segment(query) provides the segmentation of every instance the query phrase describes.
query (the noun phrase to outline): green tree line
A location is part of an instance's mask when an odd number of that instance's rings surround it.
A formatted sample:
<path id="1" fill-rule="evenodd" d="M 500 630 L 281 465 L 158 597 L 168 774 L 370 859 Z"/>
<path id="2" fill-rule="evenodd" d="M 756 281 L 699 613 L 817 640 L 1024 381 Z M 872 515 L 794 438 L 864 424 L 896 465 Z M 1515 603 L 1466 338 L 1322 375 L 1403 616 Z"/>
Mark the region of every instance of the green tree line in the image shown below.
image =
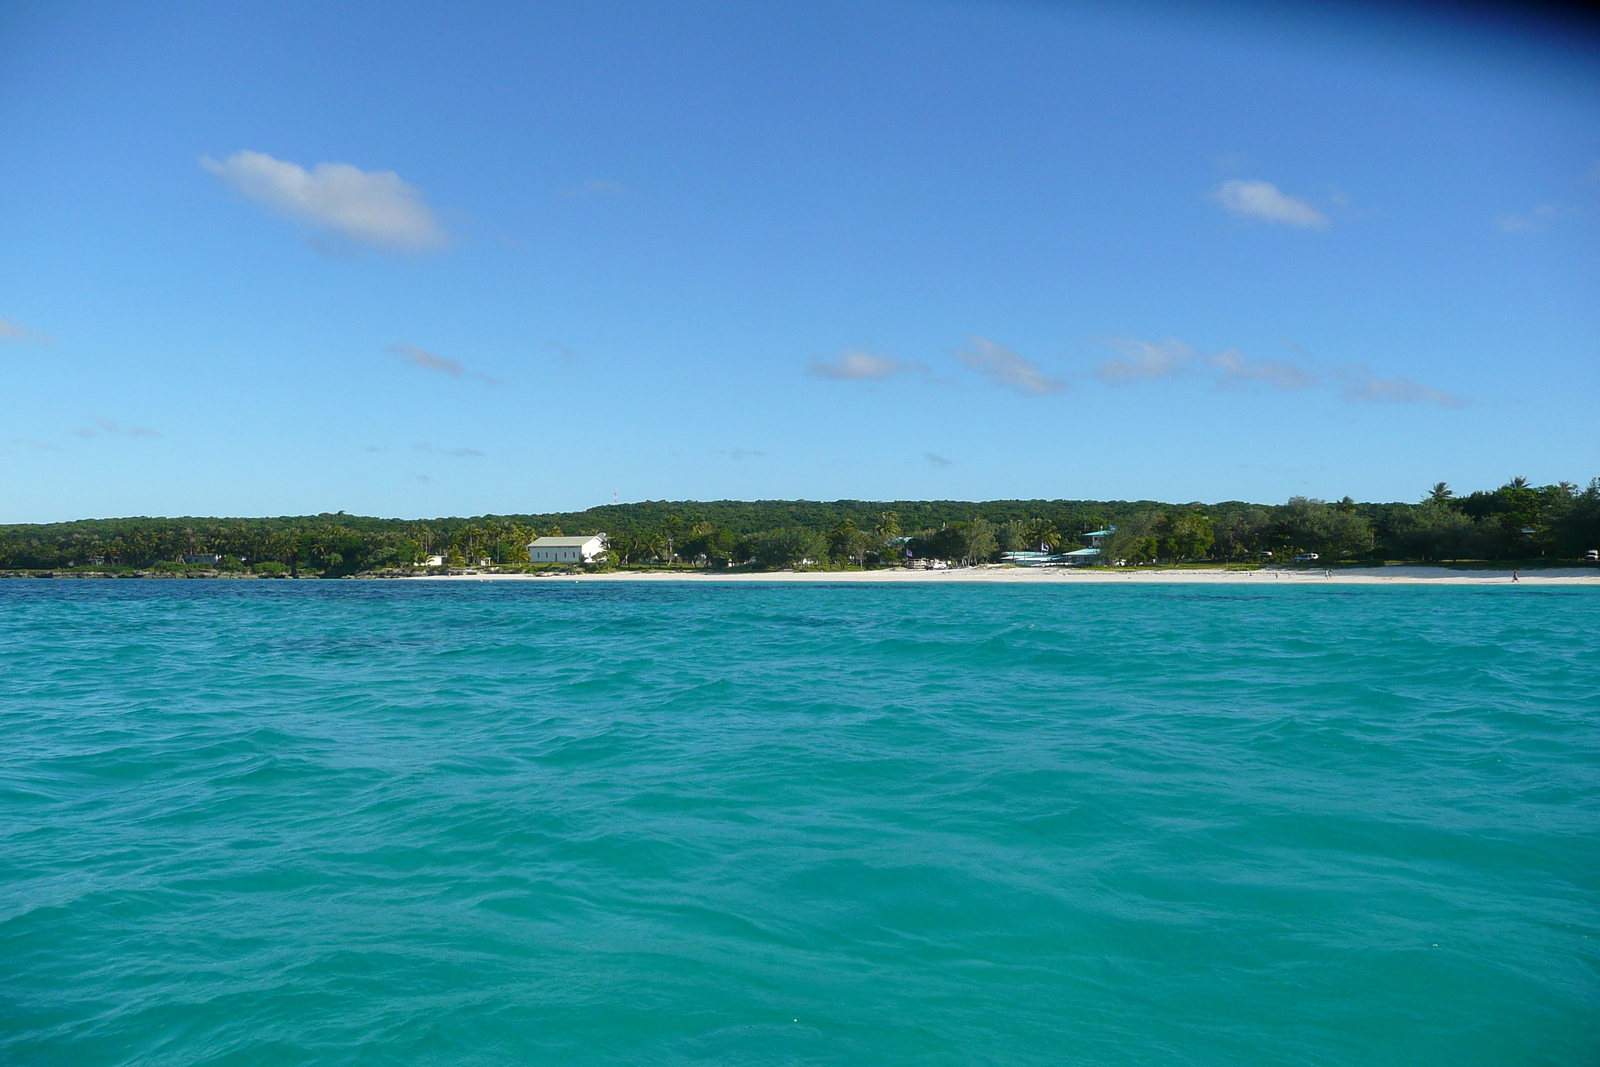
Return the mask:
<path id="1" fill-rule="evenodd" d="M 340 575 L 408 567 L 437 555 L 450 565 L 527 565 L 527 542 L 547 534 L 608 534 L 613 565 L 790 566 L 881 566 L 918 558 L 977 564 L 1016 550 L 1066 551 L 1086 545 L 1085 533 L 1117 527 L 1101 544 L 1105 559 L 1144 561 L 1250 561 L 1316 551 L 1323 561 L 1573 559 L 1600 545 L 1600 478 L 1581 489 L 1569 481 L 1537 487 L 1518 477 L 1495 489 L 1458 495 L 1439 482 L 1417 503 L 1358 503 L 1347 497 L 1335 503 L 1296 496 L 1280 506 L 1240 502 L 1169 504 L 1152 501 L 776 501 L 647 502 L 599 506 L 582 512 L 404 520 L 332 514 L 268 518 L 127 518 L 0 526 L 0 569 L 179 566 L 186 556 L 216 554 L 224 569 Z"/>

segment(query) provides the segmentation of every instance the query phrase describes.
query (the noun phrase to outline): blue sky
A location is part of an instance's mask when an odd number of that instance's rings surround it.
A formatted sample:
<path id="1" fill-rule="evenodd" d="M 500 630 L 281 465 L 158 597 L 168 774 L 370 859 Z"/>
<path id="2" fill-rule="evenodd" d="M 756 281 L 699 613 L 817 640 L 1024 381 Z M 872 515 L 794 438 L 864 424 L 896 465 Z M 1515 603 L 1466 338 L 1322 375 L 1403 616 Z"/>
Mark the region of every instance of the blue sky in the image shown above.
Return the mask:
<path id="1" fill-rule="evenodd" d="M 1366 7 L 1040 3 L 117 5 L 8 3 L 0 21 L 0 522 L 116 515 L 351 513 L 409 516 L 572 510 L 617 499 L 899 498 L 1415 499 L 1440 478 L 1462 488 L 1600 476 L 1600 50 L 1568 32 Z"/>

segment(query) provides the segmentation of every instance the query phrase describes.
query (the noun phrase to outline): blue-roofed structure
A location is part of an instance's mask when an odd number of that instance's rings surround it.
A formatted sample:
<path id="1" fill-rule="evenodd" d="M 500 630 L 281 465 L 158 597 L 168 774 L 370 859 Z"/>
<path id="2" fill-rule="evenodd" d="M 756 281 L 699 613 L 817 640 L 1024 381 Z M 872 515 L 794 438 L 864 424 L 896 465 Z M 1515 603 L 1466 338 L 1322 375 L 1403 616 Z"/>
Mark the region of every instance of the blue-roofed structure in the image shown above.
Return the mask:
<path id="1" fill-rule="evenodd" d="M 1032 551 L 1010 551 L 1001 554 L 1001 562 L 1021 566 L 1037 566 L 1060 565 L 1064 562 L 1064 557 L 1060 554 Z"/>
<path id="2" fill-rule="evenodd" d="M 1101 545 L 1104 539 L 1115 533 L 1116 529 L 1114 525 L 1106 529 L 1089 532 L 1082 537 L 1090 542 L 1090 546 L 1065 552 L 1052 553 L 1041 551 L 1014 551 L 1002 553 L 1000 560 L 1004 563 L 1021 566 L 1060 566 L 1093 564 L 1102 553 Z"/>

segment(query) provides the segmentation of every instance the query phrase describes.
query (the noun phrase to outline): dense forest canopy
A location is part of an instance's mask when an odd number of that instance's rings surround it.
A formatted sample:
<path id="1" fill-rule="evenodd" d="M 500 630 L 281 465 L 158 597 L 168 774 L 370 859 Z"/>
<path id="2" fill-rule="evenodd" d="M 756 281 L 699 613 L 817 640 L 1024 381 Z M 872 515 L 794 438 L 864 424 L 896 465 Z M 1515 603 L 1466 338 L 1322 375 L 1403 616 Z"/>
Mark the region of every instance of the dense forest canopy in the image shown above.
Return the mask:
<path id="1" fill-rule="evenodd" d="M 582 512 L 404 520 L 334 514 L 269 518 L 127 518 L 0 526 L 0 569 L 181 566 L 186 557 L 215 554 L 222 569 L 342 575 L 419 564 L 436 554 L 450 564 L 526 565 L 526 544 L 537 535 L 607 533 L 612 564 L 635 565 L 672 562 L 777 567 L 810 560 L 820 565 L 875 566 L 914 557 L 981 563 L 1013 550 L 1064 551 L 1082 546 L 1087 532 L 1117 528 L 1103 542 L 1104 558 L 1130 561 L 1249 561 L 1315 551 L 1324 561 L 1573 559 L 1600 545 L 1600 478 L 1582 489 L 1570 482 L 1537 487 L 1518 477 L 1499 488 L 1460 496 L 1439 482 L 1417 503 L 1364 503 L 1296 498 L 1275 506 L 1239 502 L 1170 504 L 1152 501 L 1002 500 L 996 501 L 656 501 L 598 506 Z"/>

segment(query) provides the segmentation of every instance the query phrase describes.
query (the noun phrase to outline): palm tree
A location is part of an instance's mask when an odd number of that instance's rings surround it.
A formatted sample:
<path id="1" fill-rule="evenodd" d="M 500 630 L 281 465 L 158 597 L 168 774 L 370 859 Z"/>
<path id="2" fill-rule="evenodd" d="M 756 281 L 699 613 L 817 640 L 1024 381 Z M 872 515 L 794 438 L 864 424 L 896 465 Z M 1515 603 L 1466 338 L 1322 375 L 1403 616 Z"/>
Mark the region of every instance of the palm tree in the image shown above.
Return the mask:
<path id="1" fill-rule="evenodd" d="M 682 520 L 674 513 L 666 517 L 662 524 L 662 532 L 666 545 L 666 563 L 671 564 L 674 560 L 673 543 L 676 536 L 683 528 Z"/>
<path id="2" fill-rule="evenodd" d="M 1520 476 L 1515 476 L 1508 484 L 1509 488 L 1516 489 L 1525 489 L 1529 487 L 1529 481 L 1526 477 Z"/>
<path id="3" fill-rule="evenodd" d="M 1429 493 L 1428 500 L 1434 503 L 1444 503 L 1454 497 L 1454 493 L 1446 482 L 1442 481 L 1434 484 Z"/>
<path id="4" fill-rule="evenodd" d="M 1030 523 L 1027 536 L 1030 544 L 1037 544 L 1040 552 L 1051 552 L 1059 548 L 1061 544 L 1061 537 L 1055 526 L 1047 520 L 1035 519 Z"/>
<path id="5" fill-rule="evenodd" d="M 646 531 L 635 536 L 634 541 L 636 554 L 635 559 L 661 559 L 664 554 L 664 539 L 660 534 L 652 531 Z"/>

